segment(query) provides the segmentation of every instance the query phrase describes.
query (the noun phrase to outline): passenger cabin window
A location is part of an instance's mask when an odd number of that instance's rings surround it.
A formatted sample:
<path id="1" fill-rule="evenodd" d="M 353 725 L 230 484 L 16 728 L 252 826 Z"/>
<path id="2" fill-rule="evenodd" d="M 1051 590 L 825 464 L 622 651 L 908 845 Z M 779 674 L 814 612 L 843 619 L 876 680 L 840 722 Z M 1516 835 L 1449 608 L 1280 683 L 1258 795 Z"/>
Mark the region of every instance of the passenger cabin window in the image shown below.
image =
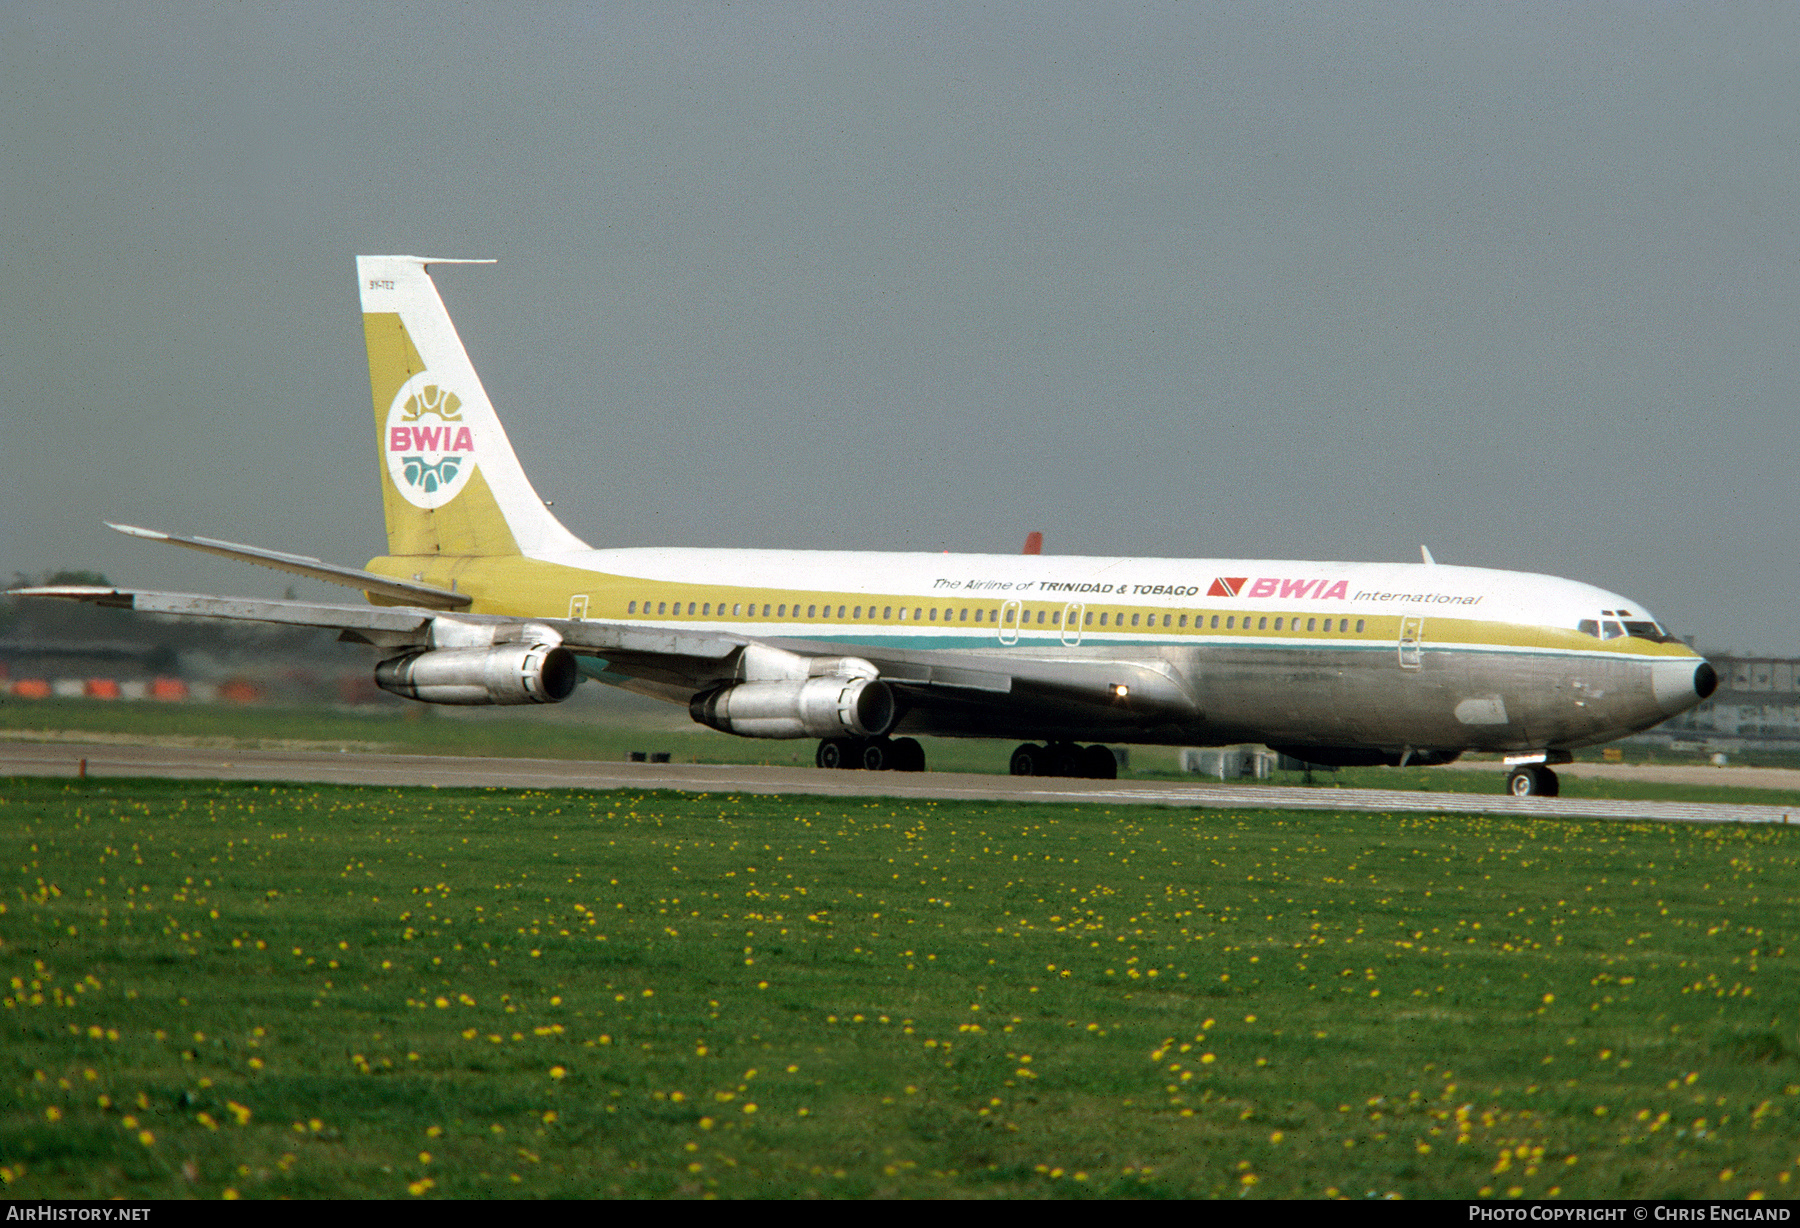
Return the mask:
<path id="1" fill-rule="evenodd" d="M 1268 620 L 1266 616 L 1259 618 L 1258 625 L 1259 630 L 1267 628 Z"/>
<path id="2" fill-rule="evenodd" d="M 1220 625 L 1220 620 L 1219 616 L 1215 615 L 1211 617 L 1210 629 L 1218 629 Z"/>
<path id="3" fill-rule="evenodd" d="M 1235 629 L 1235 616 L 1228 616 L 1226 620 L 1226 629 Z M 1215 626 L 1216 624 L 1216 617 L 1215 619 Z"/>
<path id="4" fill-rule="evenodd" d="M 1360 619 L 1355 622 L 1355 632 L 1359 634 L 1363 633 L 1365 628 L 1365 620 Z"/>
<path id="5" fill-rule="evenodd" d="M 634 614 L 637 610 L 637 603 L 635 600 L 628 603 L 628 614 Z"/>
<path id="6" fill-rule="evenodd" d="M 1277 617 L 1274 624 L 1274 629 L 1279 631 L 1283 629 L 1283 618 Z"/>

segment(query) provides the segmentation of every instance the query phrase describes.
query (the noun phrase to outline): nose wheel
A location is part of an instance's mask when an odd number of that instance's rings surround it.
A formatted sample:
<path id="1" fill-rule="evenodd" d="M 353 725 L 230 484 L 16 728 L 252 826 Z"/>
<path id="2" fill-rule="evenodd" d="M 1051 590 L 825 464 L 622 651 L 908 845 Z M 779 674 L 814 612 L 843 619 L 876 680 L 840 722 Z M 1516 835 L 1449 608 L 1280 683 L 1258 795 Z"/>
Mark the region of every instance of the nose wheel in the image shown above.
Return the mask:
<path id="1" fill-rule="evenodd" d="M 1537 796 L 1548 797 L 1558 796 L 1560 784 L 1557 774 L 1549 768 L 1541 765 L 1528 765 L 1515 768 L 1509 776 L 1507 783 L 1508 792 L 1515 797 Z"/>

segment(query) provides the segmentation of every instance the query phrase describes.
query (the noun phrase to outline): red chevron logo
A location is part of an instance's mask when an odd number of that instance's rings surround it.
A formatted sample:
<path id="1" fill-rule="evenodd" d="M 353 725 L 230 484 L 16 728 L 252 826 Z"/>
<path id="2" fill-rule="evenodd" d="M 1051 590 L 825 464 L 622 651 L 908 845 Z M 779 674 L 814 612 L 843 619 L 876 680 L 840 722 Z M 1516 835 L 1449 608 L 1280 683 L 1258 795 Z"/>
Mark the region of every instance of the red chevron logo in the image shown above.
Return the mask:
<path id="1" fill-rule="evenodd" d="M 1208 591 L 1207 596 L 1226 597 L 1234 597 L 1238 595 L 1242 587 L 1247 581 L 1247 577 L 1238 577 L 1234 578 L 1216 578 Z"/>

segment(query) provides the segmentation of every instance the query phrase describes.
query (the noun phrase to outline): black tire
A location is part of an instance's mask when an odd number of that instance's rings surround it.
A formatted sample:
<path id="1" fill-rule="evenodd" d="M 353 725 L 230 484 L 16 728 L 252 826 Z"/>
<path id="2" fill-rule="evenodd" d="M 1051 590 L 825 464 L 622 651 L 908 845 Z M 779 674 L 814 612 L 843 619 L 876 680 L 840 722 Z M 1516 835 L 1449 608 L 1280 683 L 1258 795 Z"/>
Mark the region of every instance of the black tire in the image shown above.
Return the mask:
<path id="1" fill-rule="evenodd" d="M 1014 751 L 1010 761 L 1010 771 L 1012 775 L 1024 777 L 1049 775 L 1050 756 L 1046 747 L 1033 744 L 1023 744 Z"/>
<path id="2" fill-rule="evenodd" d="M 1118 771 L 1117 759 L 1108 747 L 1100 745 L 1086 747 L 1081 753 L 1082 763 L 1081 775 L 1089 779 L 1116 780 Z"/>
<path id="3" fill-rule="evenodd" d="M 1083 775 L 1084 762 L 1082 749 L 1074 744 L 1066 743 L 1052 743 L 1048 746 L 1050 765 L 1050 774 L 1061 777 L 1079 777 Z"/>
<path id="4" fill-rule="evenodd" d="M 815 759 L 817 767 L 834 770 L 855 768 L 861 765 L 855 740 L 847 738 L 827 738 L 819 744 Z"/>
<path id="5" fill-rule="evenodd" d="M 874 771 L 891 770 L 895 765 L 894 744 L 885 738 L 872 738 L 862 744 L 860 756 L 860 765 L 863 769 Z"/>
<path id="6" fill-rule="evenodd" d="M 1515 768 L 1508 778 L 1508 792 L 1515 797 L 1533 796 L 1554 797 L 1559 795 L 1560 782 L 1556 773 L 1549 768 L 1538 765 L 1528 765 Z"/>
<path id="7" fill-rule="evenodd" d="M 926 770 L 926 760 L 924 751 L 920 743 L 911 738 L 901 738 L 893 741 L 891 745 L 892 770 L 904 772 L 922 772 Z"/>

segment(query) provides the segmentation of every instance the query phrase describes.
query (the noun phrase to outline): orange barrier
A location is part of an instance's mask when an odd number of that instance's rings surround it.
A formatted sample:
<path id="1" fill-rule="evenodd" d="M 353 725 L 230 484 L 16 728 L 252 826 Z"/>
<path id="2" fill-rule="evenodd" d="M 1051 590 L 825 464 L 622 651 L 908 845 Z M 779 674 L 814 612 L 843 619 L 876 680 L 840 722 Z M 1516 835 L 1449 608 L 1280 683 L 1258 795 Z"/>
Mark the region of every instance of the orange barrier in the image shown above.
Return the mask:
<path id="1" fill-rule="evenodd" d="M 151 682 L 149 693 L 152 699 L 164 701 L 178 701 L 188 699 L 188 685 L 180 679 L 167 677 L 158 677 Z"/>
<path id="2" fill-rule="evenodd" d="M 21 698 L 34 699 L 42 699 L 49 698 L 52 693 L 50 683 L 43 679 L 20 679 L 12 684 L 11 690 L 13 695 Z"/>
<path id="3" fill-rule="evenodd" d="M 84 696 L 91 698 L 114 700 L 119 699 L 121 693 L 119 684 L 115 679 L 91 678 L 86 681 L 84 688 Z"/>
<path id="4" fill-rule="evenodd" d="M 263 692 L 256 684 L 244 678 L 234 678 L 219 686 L 218 698 L 237 703 L 249 703 L 256 702 L 263 698 Z"/>

